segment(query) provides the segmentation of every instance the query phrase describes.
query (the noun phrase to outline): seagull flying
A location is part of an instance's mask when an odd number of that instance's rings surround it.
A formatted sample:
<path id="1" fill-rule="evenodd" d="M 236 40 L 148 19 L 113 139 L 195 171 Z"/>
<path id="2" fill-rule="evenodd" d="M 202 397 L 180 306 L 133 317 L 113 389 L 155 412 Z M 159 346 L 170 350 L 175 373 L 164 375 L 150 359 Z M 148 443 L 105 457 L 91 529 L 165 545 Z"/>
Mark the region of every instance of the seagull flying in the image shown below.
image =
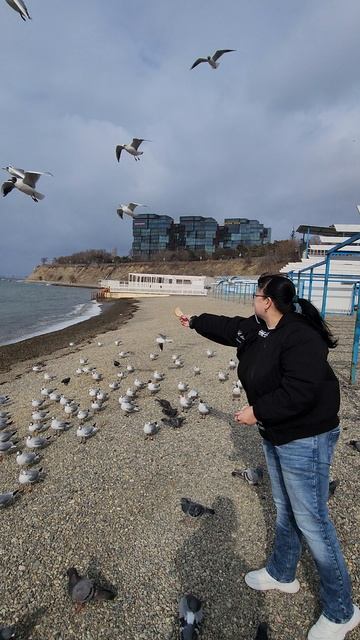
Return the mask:
<path id="1" fill-rule="evenodd" d="M 225 49 L 223 50 L 218 50 L 212 55 L 214 56 L 208 56 L 204 58 L 199 58 L 195 61 L 191 67 L 191 71 L 193 69 L 200 64 L 204 62 L 208 62 L 209 65 L 214 69 L 215 69 L 220 65 L 217 61 L 223 54 L 234 51 L 236 50 L 229 49 Z"/>
<path id="2" fill-rule="evenodd" d="M 147 205 L 139 203 L 129 202 L 131 203 L 126 204 L 122 204 L 118 207 L 117 211 L 117 215 L 122 219 L 123 219 L 123 215 L 124 213 L 133 218 L 135 217 L 134 212 L 135 208 L 138 206 L 146 207 Z"/>
<path id="3" fill-rule="evenodd" d="M 150 142 L 149 140 L 143 139 L 134 138 L 131 143 L 116 146 L 116 157 L 119 163 L 120 159 L 121 153 L 124 150 L 133 156 L 136 162 L 141 159 L 137 156 L 143 155 L 143 152 L 138 150 L 138 149 L 142 142 L 146 141 Z"/>
<path id="4" fill-rule="evenodd" d="M 24 194 L 29 196 L 36 202 L 45 198 L 44 195 L 36 191 L 36 185 L 41 175 L 52 175 L 51 173 L 47 172 L 26 171 L 22 169 L 18 169 L 10 165 L 2 168 L 5 170 L 12 176 L 2 184 L 2 192 L 4 197 L 10 193 L 15 187 Z"/>
<path id="5" fill-rule="evenodd" d="M 31 16 L 30 16 L 27 8 L 23 0 L 6 0 L 6 1 L 10 7 L 20 14 L 21 18 L 25 21 L 27 19 L 31 20 Z"/>

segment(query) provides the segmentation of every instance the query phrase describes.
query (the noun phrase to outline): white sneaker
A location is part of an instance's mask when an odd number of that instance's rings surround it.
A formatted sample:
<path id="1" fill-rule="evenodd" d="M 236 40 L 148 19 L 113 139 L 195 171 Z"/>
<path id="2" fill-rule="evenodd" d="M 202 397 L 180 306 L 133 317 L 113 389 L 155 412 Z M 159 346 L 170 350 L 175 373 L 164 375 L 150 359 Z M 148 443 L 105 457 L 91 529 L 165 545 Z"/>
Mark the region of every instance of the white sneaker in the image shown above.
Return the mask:
<path id="1" fill-rule="evenodd" d="M 354 605 L 354 612 L 352 617 L 348 622 L 339 624 L 330 621 L 323 615 L 321 615 L 317 622 L 310 630 L 308 636 L 308 640 L 343 640 L 349 631 L 353 630 L 360 622 L 360 611 L 358 607 Z"/>
<path id="2" fill-rule="evenodd" d="M 263 568 L 258 570 L 250 572 L 245 575 L 245 581 L 248 586 L 252 589 L 262 591 L 274 589 L 284 592 L 289 593 L 296 593 L 299 591 L 300 587 L 299 581 L 296 579 L 290 583 L 280 582 L 271 577 L 265 568 Z"/>

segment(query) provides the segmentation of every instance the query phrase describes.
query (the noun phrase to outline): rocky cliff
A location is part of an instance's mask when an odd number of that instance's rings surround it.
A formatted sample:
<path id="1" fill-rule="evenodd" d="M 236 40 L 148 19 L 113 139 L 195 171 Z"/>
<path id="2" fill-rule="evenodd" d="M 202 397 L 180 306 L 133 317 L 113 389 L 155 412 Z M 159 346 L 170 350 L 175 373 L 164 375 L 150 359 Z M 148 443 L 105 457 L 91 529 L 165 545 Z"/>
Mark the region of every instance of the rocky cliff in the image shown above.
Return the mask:
<path id="1" fill-rule="evenodd" d="M 236 259 L 232 260 L 216 260 L 183 262 L 167 262 L 127 263 L 116 265 L 107 264 L 77 265 L 41 265 L 36 267 L 28 277 L 27 281 L 42 281 L 83 286 L 89 285 L 96 286 L 101 279 L 111 279 L 127 281 L 129 272 L 198 275 L 213 277 L 224 275 L 242 275 L 252 277 L 264 271 L 277 271 L 284 266 L 284 262 L 273 264 L 268 267 L 263 263 L 263 259 L 255 259 L 251 261 L 244 259 Z"/>

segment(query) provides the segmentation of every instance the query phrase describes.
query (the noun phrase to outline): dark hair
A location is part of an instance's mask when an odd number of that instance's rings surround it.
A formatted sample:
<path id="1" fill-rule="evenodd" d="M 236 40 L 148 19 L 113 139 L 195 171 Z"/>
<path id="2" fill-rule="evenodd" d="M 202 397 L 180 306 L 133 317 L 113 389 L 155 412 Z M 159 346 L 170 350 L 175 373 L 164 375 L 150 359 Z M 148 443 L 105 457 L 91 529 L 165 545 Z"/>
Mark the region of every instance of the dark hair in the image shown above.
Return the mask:
<path id="1" fill-rule="evenodd" d="M 278 274 L 273 274 L 263 273 L 258 280 L 258 288 L 267 296 L 271 298 L 277 310 L 283 314 L 296 311 L 296 303 L 300 306 L 302 315 L 309 323 L 321 336 L 324 340 L 329 348 L 335 348 L 338 342 L 331 332 L 326 322 L 324 321 L 316 307 L 309 301 L 304 298 L 298 298 L 294 284 L 288 277 Z"/>

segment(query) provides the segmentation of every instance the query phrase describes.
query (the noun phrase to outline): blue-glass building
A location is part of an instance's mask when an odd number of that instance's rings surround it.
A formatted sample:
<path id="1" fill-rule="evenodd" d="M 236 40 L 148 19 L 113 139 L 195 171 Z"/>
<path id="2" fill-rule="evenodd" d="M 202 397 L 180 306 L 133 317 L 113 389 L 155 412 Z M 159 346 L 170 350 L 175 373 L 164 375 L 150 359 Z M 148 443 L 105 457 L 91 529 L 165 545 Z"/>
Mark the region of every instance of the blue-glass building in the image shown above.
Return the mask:
<path id="1" fill-rule="evenodd" d="M 136 215 L 133 219 L 133 237 L 132 254 L 135 259 L 149 260 L 158 253 L 166 250 L 187 249 L 199 254 L 204 253 L 209 255 L 213 254 L 217 247 L 235 249 L 241 244 L 250 245 L 257 245 L 271 242 L 271 229 L 266 227 L 258 221 L 244 218 L 228 218 L 224 220 L 224 225 L 220 226 L 214 218 L 202 216 L 180 216 L 178 224 L 170 216 L 148 213 Z"/>
<path id="2" fill-rule="evenodd" d="M 172 239 L 173 234 L 172 230 L 174 223 L 172 217 L 165 215 L 152 214 L 142 214 L 136 215 L 133 220 L 133 237 L 132 254 L 134 258 L 146 260 L 150 259 L 154 254 L 172 247 L 173 244 Z"/>
<path id="3" fill-rule="evenodd" d="M 211 255 L 215 250 L 216 246 L 216 240 L 218 228 L 218 224 L 214 218 L 199 216 L 180 216 L 178 236 L 179 240 L 179 245 L 187 249 L 198 252 L 203 252 Z"/>
<path id="4" fill-rule="evenodd" d="M 224 226 L 220 227 L 221 231 L 221 243 L 223 248 L 227 248 L 236 249 L 239 244 L 242 244 L 250 246 L 263 244 L 271 242 L 271 228 L 267 228 L 257 220 L 253 220 L 245 218 L 228 218 L 224 220 Z"/>

